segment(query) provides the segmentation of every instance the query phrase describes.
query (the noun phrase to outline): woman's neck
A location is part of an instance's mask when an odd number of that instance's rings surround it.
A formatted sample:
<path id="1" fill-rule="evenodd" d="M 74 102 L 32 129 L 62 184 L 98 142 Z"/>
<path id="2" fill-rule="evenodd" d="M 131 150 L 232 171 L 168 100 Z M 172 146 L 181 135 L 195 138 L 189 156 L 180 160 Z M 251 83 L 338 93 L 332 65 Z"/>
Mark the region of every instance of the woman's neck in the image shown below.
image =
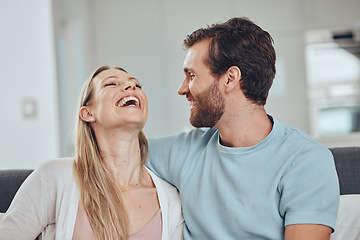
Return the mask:
<path id="1" fill-rule="evenodd" d="M 124 133 L 124 132 L 117 134 L 116 131 L 112 131 L 111 133 L 104 135 L 97 136 L 97 141 L 101 155 L 106 167 L 117 183 L 125 188 L 133 185 L 139 182 L 142 174 L 143 168 L 141 160 L 140 146 L 139 145 L 138 134 L 134 133 Z"/>

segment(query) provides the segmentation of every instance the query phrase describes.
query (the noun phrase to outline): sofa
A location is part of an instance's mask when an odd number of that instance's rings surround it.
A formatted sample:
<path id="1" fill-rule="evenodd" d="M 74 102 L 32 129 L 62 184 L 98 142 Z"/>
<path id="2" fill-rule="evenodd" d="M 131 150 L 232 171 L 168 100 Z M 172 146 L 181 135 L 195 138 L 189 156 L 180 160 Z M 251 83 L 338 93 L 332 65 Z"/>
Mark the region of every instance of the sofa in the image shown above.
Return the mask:
<path id="1" fill-rule="evenodd" d="M 330 148 L 330 150 L 333 154 L 338 175 L 340 187 L 340 203 L 337 221 L 335 231 L 332 235 L 331 240 L 350 240 L 360 239 L 360 147 L 343 147 L 339 148 Z M 20 170 L 0 170 L 0 213 L 6 212 L 15 194 L 22 183 L 33 170 L 29 170 L 22 169 Z"/>

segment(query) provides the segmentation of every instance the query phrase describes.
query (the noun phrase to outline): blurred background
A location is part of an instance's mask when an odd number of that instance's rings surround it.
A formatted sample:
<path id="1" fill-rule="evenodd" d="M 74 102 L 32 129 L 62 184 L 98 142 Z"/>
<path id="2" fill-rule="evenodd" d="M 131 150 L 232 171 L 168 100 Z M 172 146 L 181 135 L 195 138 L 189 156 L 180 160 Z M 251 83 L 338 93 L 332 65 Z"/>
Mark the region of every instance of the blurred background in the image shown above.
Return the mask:
<path id="1" fill-rule="evenodd" d="M 77 101 L 82 84 L 95 68 L 104 65 L 124 67 L 132 75 L 140 80 L 149 100 L 149 116 L 144 131 L 148 138 L 168 135 L 189 130 L 189 106 L 184 97 L 176 94 L 183 77 L 182 65 L 186 52 L 182 47 L 183 38 L 195 30 L 209 24 L 226 21 L 229 17 L 240 16 L 248 17 L 272 35 L 277 53 L 277 73 L 266 107 L 267 112 L 280 121 L 298 127 L 328 147 L 360 145 L 360 0 L 252 0 L 100 0 L 0 0 L 0 101 L 1 105 L 0 132 L 0 169 L 21 168 L 37 168 L 42 162 L 58 157 L 73 156 L 74 128 Z"/>

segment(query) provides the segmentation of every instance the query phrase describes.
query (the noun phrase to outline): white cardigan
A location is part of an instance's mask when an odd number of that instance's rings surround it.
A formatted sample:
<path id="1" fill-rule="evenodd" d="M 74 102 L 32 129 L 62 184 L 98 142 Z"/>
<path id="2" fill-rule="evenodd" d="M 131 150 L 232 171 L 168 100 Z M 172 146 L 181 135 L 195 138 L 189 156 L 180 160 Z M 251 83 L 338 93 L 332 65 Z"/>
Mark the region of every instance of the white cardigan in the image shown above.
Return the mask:
<path id="1" fill-rule="evenodd" d="M 71 240 L 73 235 L 79 200 L 79 194 L 73 174 L 73 158 L 65 158 L 47 162 L 37 169 L 27 178 L 18 191 L 5 215 L 0 223 L 0 240 L 22 239 L 23 240 L 29 239 L 33 240 L 41 233 L 41 239 L 49 240 L 47 239 Z M 157 190 L 162 216 L 163 223 L 162 228 L 162 240 L 174 239 L 183 239 L 183 230 L 184 220 L 182 216 L 180 198 L 176 188 L 159 178 L 148 169 Z"/>

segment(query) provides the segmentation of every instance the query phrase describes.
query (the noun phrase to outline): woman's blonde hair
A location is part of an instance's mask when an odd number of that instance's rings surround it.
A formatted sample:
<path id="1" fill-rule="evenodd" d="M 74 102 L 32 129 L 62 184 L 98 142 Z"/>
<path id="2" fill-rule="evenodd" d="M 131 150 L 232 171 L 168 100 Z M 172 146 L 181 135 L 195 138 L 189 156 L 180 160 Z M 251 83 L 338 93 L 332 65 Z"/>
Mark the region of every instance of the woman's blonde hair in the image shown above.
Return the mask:
<path id="1" fill-rule="evenodd" d="M 80 193 L 80 201 L 83 205 L 89 220 L 90 225 L 97 238 L 103 240 L 124 239 L 128 239 L 128 221 L 126 209 L 124 207 L 121 195 L 112 177 L 106 168 L 101 156 L 94 131 L 89 122 L 85 122 L 80 118 L 78 112 L 75 145 L 75 150 L 74 173 Z M 91 101 L 94 93 L 93 88 L 93 79 L 101 72 L 111 68 L 107 66 L 103 66 L 95 70 L 91 76 L 84 84 L 82 92 L 80 96 L 78 110 L 82 107 L 87 105 L 91 105 Z M 148 145 L 143 130 L 138 134 L 142 163 L 144 164 L 146 160 L 148 152 Z M 123 68 L 114 68 L 125 72 Z"/>

